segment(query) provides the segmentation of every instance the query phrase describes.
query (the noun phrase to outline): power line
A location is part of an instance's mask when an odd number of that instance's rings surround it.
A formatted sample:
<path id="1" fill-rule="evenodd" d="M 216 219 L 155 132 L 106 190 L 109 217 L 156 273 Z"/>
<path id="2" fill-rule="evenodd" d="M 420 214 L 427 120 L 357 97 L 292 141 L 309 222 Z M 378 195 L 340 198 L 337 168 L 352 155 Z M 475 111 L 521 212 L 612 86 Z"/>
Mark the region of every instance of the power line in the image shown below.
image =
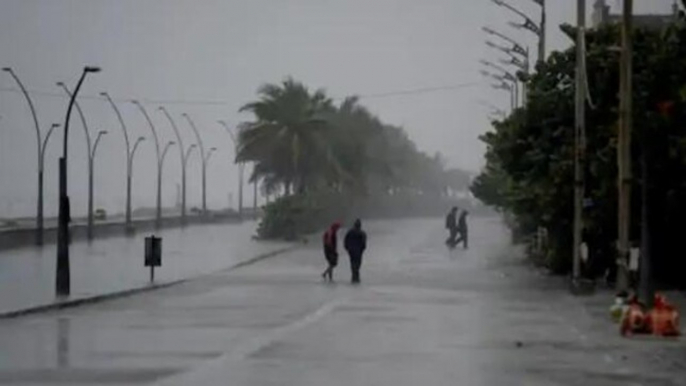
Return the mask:
<path id="1" fill-rule="evenodd" d="M 460 84 L 443 86 L 429 87 L 419 88 L 415 89 L 403 90 L 379 93 L 366 94 L 360 95 L 355 95 L 360 99 L 368 99 L 390 97 L 421 94 L 445 91 L 452 91 L 474 86 L 482 84 L 479 82 L 469 82 Z"/>
<path id="2" fill-rule="evenodd" d="M 443 86 L 429 87 L 405 90 L 355 95 L 358 99 L 375 99 L 391 97 L 415 95 L 438 92 L 458 90 L 474 86 L 480 85 L 480 82 L 470 82 L 460 84 Z M 133 99 L 136 99 L 145 104 L 158 105 L 194 105 L 217 106 L 226 106 L 229 102 L 221 100 L 187 100 L 181 99 L 159 100 L 143 98 L 113 98 L 113 100 L 119 102 L 127 102 Z M 68 97 L 62 93 L 39 90 L 29 90 L 29 94 L 39 97 L 45 97 L 66 99 Z M 92 95 L 81 95 L 77 98 L 81 100 L 103 100 L 102 96 Z M 21 93 L 19 89 L 8 87 L 0 87 L 0 92 L 9 93 Z M 332 99 L 336 100 L 342 100 L 346 97 L 340 97 Z"/>

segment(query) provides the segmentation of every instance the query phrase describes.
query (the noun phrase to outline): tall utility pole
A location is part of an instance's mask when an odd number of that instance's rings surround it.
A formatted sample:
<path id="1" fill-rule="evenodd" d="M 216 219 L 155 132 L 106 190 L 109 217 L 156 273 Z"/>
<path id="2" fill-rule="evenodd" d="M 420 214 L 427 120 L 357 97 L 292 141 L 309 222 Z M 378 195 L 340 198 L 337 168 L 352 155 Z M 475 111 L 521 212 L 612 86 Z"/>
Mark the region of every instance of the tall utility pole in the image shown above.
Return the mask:
<path id="1" fill-rule="evenodd" d="M 586 8 L 586 0 L 577 0 L 577 30 L 576 53 L 576 91 L 575 95 L 576 99 L 575 120 L 575 178 L 574 201 L 573 252 L 573 282 L 577 283 L 580 277 L 581 269 L 581 250 L 583 226 L 584 177 L 585 157 L 585 99 L 586 95 L 585 42 Z"/>
<path id="2" fill-rule="evenodd" d="M 533 0 L 541 6 L 541 20 L 539 28 L 540 30 L 539 40 L 538 55 L 538 61 L 541 62 L 545 61 L 546 53 L 546 27 L 547 23 L 546 10 L 546 0 Z M 584 11 L 585 9 L 585 3 L 584 5 Z M 585 25 L 585 19 L 584 22 Z"/>
<path id="3" fill-rule="evenodd" d="M 624 0 L 622 20 L 622 47 L 620 63 L 620 97 L 619 116 L 618 153 L 618 189 L 619 193 L 618 202 L 618 242 L 617 247 L 618 251 L 617 290 L 624 291 L 628 289 L 628 266 L 630 250 L 631 199 L 631 185 L 632 181 L 631 162 L 632 99 L 632 68 L 633 44 L 632 39 L 633 25 L 633 0 Z"/>

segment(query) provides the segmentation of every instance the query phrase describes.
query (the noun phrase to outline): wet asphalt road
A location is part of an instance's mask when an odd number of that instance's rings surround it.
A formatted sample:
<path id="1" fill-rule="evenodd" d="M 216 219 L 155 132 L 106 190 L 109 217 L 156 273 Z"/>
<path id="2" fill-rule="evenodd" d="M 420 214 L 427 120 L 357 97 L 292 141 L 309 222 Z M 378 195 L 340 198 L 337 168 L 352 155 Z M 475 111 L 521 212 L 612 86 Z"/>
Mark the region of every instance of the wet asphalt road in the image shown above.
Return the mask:
<path id="1" fill-rule="evenodd" d="M 362 286 L 350 286 L 346 258 L 337 271 L 338 284 L 323 284 L 318 274 L 325 268 L 318 243 L 230 272 L 224 272 L 156 292 L 70 310 L 0 321 L 0 384 L 47 385 L 347 385 L 684 385 L 686 371 L 679 361 L 664 362 L 657 353 L 683 353 L 683 341 L 665 343 L 623 339 L 589 301 L 571 297 L 557 279 L 543 277 L 527 266 L 508 244 L 508 234 L 496 218 L 472 220 L 470 250 L 446 251 L 441 219 L 369 223 L 370 248 L 363 264 Z"/>

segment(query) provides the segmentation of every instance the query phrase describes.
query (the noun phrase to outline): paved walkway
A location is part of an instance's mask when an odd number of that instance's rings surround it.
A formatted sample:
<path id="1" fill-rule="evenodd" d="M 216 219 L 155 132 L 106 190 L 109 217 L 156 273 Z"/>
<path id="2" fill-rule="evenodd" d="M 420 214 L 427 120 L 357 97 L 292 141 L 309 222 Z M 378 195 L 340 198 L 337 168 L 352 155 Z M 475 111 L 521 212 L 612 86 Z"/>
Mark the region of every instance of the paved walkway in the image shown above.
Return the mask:
<path id="1" fill-rule="evenodd" d="M 185 229 L 177 228 L 163 230 L 157 233 L 163 240 L 163 267 L 156 269 L 156 283 L 163 283 L 213 272 L 257 256 L 285 248 L 290 244 L 274 242 L 257 242 L 251 239 L 256 227 L 256 222 L 245 222 L 241 224 L 222 224 L 194 225 Z M 132 238 L 118 237 L 95 240 L 91 243 L 82 242 L 72 243 L 70 257 L 72 289 L 71 299 L 79 299 L 143 287 L 149 285 L 149 270 L 144 267 L 144 238 L 149 234 L 141 232 Z M 30 247 L 0 253 L 0 314 L 56 302 L 54 288 L 55 279 L 56 245 L 47 245 L 41 248 Z"/>
<path id="2" fill-rule="evenodd" d="M 342 258 L 337 285 L 322 284 L 318 274 L 325 268 L 318 243 L 232 272 L 224 272 L 164 290 L 85 307 L 0 322 L 0 384 L 44 385 L 61 384 L 90 385 L 148 384 L 161 385 L 346 385 L 411 385 L 682 385 L 685 378 L 683 342 L 627 340 L 618 336 L 616 327 L 594 313 L 590 300 L 571 297 L 558 279 L 541 276 L 524 264 L 507 244 L 507 233 L 496 219 L 472 219 L 470 251 L 447 251 L 442 244 L 444 237 L 440 219 L 368 224 L 371 248 L 365 260 L 361 287 L 348 284 L 348 264 Z M 667 349 L 682 353 L 680 359 L 668 361 L 655 355 Z"/>

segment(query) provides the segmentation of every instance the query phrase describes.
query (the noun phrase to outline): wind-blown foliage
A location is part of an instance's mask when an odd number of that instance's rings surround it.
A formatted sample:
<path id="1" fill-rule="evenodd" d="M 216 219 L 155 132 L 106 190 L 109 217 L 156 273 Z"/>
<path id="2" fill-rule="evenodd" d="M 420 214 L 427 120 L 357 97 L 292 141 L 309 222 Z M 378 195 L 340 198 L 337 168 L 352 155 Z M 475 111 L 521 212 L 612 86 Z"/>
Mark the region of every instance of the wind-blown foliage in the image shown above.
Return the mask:
<path id="1" fill-rule="evenodd" d="M 494 130 L 481 137 L 487 145 L 487 165 L 471 186 L 473 193 L 485 203 L 496 207 L 515 217 L 518 231 L 532 234 L 539 225 L 549 229 L 553 252 L 547 264 L 557 272 L 566 272 L 571 268 L 572 242 L 574 151 L 574 101 L 575 47 L 566 51 L 553 53 L 545 63 L 539 65 L 529 84 L 529 99 L 527 104 L 502 121 L 493 122 Z M 683 270 L 686 266 L 673 252 L 681 249 L 677 242 L 686 217 L 686 70 L 686 29 L 679 23 L 660 31 L 639 29 L 635 31 L 632 166 L 634 178 L 632 182 L 632 240 L 640 240 L 642 185 L 647 182 L 649 215 L 646 219 L 652 240 L 650 249 L 659 278 L 669 281 L 671 272 Z M 587 134 L 584 235 L 591 251 L 591 261 L 585 268 L 589 275 L 597 274 L 614 264 L 614 243 L 617 233 L 617 159 L 616 151 L 618 107 L 619 54 L 612 48 L 619 45 L 619 30 L 615 25 L 587 33 L 587 59 L 591 104 L 587 104 Z M 575 30 L 566 26 L 563 31 L 574 37 Z M 646 156 L 647 167 L 642 170 L 640 160 Z"/>
<path id="2" fill-rule="evenodd" d="M 352 96 L 336 104 L 321 90 L 311 92 L 306 86 L 290 78 L 279 84 L 266 84 L 258 90 L 259 100 L 244 105 L 241 110 L 254 114 L 254 119 L 241 125 L 237 161 L 256 163 L 252 178 L 263 181 L 266 191 L 283 192 L 286 197 L 293 195 L 299 196 L 278 201 L 266 212 L 275 214 L 264 223 L 278 223 L 277 218 L 289 223 L 295 220 L 282 212 L 291 210 L 311 214 L 315 205 L 323 211 L 328 206 L 337 204 L 326 200 L 342 201 L 341 196 L 349 198 L 380 197 L 396 195 L 432 196 L 437 197 L 445 196 L 449 190 L 468 190 L 468 173 L 457 170 L 446 171 L 440 155 L 430 156 L 420 151 L 402 128 L 384 123 Z M 306 204 L 297 202 L 306 198 L 311 201 Z M 282 209 L 274 210 L 278 205 L 283 205 Z M 323 225 L 316 221 L 314 227 Z"/>

